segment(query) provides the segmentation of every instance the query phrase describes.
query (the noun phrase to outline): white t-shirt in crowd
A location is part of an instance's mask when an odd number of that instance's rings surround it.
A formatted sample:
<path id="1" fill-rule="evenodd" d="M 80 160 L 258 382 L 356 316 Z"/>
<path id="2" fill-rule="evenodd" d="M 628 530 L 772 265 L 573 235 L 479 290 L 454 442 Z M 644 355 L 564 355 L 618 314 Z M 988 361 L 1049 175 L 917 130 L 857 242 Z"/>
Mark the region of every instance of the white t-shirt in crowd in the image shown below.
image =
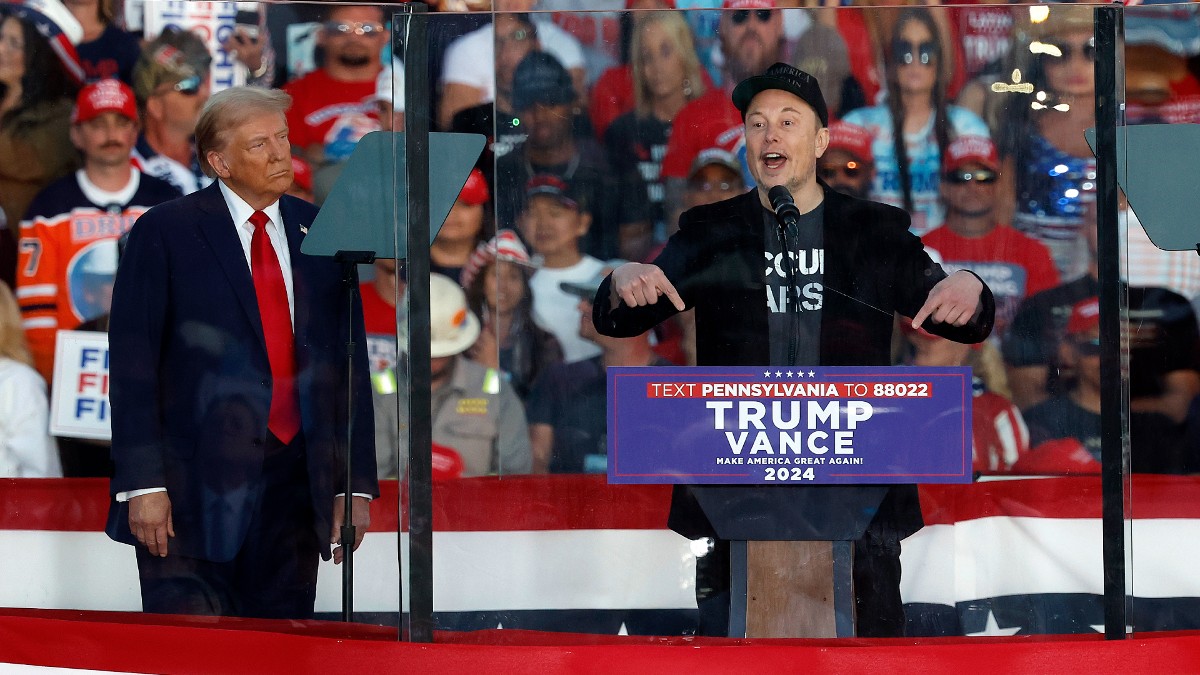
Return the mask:
<path id="1" fill-rule="evenodd" d="M 494 26 L 491 22 L 483 27 L 459 37 L 448 46 L 443 67 L 442 84 L 455 83 L 467 85 L 484 91 L 484 103 L 495 100 Z M 548 15 L 540 19 L 533 14 L 541 49 L 553 56 L 568 70 L 585 67 L 582 47 L 576 38 L 552 22 Z"/>
<path id="2" fill-rule="evenodd" d="M 572 362 L 591 358 L 600 354 L 601 350 L 596 344 L 579 336 L 579 298 L 562 290 L 560 284 L 564 282 L 586 282 L 598 276 L 604 268 L 604 263 L 591 256 L 584 255 L 580 262 L 566 268 L 541 268 L 532 276 L 530 284 L 533 300 L 533 316 L 536 324 L 553 335 L 559 342 L 564 352 L 564 362 Z"/>
<path id="3" fill-rule="evenodd" d="M 31 478 L 62 477 L 62 469 L 55 440 L 49 433 L 49 408 L 46 393 L 46 384 L 36 370 L 13 359 L 0 358 L 0 477 L 13 478 Z"/>

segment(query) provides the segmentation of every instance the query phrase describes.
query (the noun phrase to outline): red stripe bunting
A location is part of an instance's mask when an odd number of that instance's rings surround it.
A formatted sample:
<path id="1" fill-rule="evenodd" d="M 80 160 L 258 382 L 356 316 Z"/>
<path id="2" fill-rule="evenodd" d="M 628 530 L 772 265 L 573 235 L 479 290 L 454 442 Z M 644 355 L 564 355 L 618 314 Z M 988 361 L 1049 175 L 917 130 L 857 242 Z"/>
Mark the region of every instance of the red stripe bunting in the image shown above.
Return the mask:
<path id="1" fill-rule="evenodd" d="M 434 527 L 436 531 L 503 531 L 605 529 L 645 530 L 666 528 L 671 486 L 608 485 L 602 474 L 471 478 L 442 482 L 434 486 Z M 1102 515 L 1099 477 L 1073 477 L 984 482 L 967 485 L 928 485 L 919 489 L 926 525 L 945 524 L 993 516 L 1097 519 Z M 103 531 L 109 504 L 107 479 L 0 479 L 0 530 Z M 1170 518 L 1200 519 L 1200 477 L 1137 475 L 1131 481 L 1132 516 L 1139 519 Z M 372 503 L 372 531 L 395 531 L 398 521 L 398 484 L 394 481 L 382 481 L 380 498 Z"/>

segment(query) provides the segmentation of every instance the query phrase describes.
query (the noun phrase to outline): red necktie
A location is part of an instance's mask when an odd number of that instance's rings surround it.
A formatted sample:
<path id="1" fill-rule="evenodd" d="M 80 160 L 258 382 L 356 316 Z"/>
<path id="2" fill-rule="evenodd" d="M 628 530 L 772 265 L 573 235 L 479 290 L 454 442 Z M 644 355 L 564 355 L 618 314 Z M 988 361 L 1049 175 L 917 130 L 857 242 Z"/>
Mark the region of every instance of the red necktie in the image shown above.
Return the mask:
<path id="1" fill-rule="evenodd" d="M 288 299 L 282 271 L 274 248 L 266 231 L 268 216 L 261 211 L 255 211 L 248 220 L 255 228 L 251 243 L 251 268 L 272 376 L 272 394 L 267 428 L 285 445 L 294 438 L 300 429 L 299 403 L 295 383 L 295 361 L 293 333 Z"/>

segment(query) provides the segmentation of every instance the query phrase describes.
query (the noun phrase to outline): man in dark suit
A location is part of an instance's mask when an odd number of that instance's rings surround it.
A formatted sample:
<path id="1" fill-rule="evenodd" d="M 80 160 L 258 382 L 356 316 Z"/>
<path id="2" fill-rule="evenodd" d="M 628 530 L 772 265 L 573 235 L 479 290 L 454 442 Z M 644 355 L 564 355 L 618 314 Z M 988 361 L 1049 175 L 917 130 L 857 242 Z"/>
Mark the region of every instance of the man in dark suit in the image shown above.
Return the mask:
<path id="1" fill-rule="evenodd" d="M 888 365 L 895 313 L 937 335 L 961 342 L 978 343 L 989 335 L 994 316 L 993 295 L 976 275 L 963 270 L 949 276 L 926 255 L 919 239 L 908 231 L 909 216 L 900 209 L 839 194 L 817 180 L 814 166 L 829 142 L 827 110 L 815 78 L 780 62 L 735 87 L 732 100 L 744 119 L 748 167 L 758 187 L 740 196 L 684 212 L 679 229 L 653 264 L 629 263 L 615 270 L 598 290 L 593 319 L 599 332 L 616 337 L 637 335 L 679 311 L 695 307 L 699 365 Z M 855 546 L 853 577 L 859 636 L 903 636 L 904 618 L 899 592 L 901 540 L 923 526 L 915 486 L 902 484 L 889 490 L 868 530 Z M 716 534 L 694 498 L 706 490 L 840 490 L 841 486 L 785 487 L 718 487 L 682 486 L 675 489 L 669 525 L 692 539 Z M 768 191 L 775 186 L 787 187 L 799 212 L 796 227 L 784 227 L 771 208 Z M 701 604 L 701 630 L 724 634 L 719 609 L 711 625 Z"/>
<path id="2" fill-rule="evenodd" d="M 303 255 L 299 246 L 318 209 L 285 194 L 293 179 L 286 113 L 291 101 L 285 92 L 235 87 L 210 97 L 197 124 L 196 141 L 202 167 L 216 182 L 202 190 L 151 209 L 133 226 L 114 287 L 110 333 L 114 476 L 107 532 L 113 539 L 136 546 L 144 612 L 300 618 L 313 615 L 318 557 L 330 558 L 330 536 L 336 543 L 344 512 L 344 467 L 347 444 L 345 313 L 339 267 L 331 260 Z M 369 403 L 354 410 L 352 515 L 359 544 L 369 522 L 369 499 L 377 494 L 372 411 Z M 352 308 L 355 354 L 352 368 L 357 401 L 371 400 L 360 306 Z M 332 556 L 339 563 L 344 553 L 339 545 Z"/>

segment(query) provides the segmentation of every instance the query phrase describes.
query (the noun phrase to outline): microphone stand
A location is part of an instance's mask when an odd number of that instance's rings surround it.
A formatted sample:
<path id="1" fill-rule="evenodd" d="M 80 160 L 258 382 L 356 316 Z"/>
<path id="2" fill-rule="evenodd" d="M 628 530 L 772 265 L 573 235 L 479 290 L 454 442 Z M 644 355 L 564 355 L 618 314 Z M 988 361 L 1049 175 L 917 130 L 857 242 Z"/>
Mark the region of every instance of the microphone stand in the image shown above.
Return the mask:
<path id="1" fill-rule="evenodd" d="M 357 346 L 353 338 L 353 308 L 359 293 L 357 269 L 359 264 L 371 264 L 375 258 L 375 251 L 356 251 L 338 250 L 333 258 L 342 266 L 342 280 L 346 295 L 346 358 L 347 410 L 344 473 L 344 517 L 339 542 L 343 552 L 342 571 L 342 622 L 351 622 L 353 613 L 353 559 L 356 530 L 353 519 L 353 487 L 352 483 L 353 467 L 354 410 L 356 403 L 354 393 L 354 356 Z"/>

